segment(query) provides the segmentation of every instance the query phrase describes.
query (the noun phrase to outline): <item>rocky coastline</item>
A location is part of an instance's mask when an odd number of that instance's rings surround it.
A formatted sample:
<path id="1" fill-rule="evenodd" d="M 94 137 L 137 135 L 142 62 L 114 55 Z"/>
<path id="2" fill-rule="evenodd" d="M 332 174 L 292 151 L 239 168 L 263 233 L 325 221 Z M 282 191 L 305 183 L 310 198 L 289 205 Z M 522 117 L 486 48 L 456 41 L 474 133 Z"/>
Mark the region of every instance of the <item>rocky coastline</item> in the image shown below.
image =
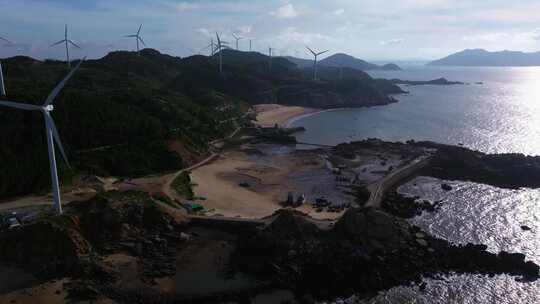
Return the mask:
<path id="1" fill-rule="evenodd" d="M 488 252 L 486 245 L 452 245 L 446 241 L 432 237 L 404 221 L 381 211 L 371 208 L 349 209 L 331 231 L 322 231 L 302 216 L 292 211 L 282 211 L 279 218 L 266 228 L 243 239 L 236 262 L 243 270 L 266 277 L 273 277 L 276 282 L 281 282 L 282 286 L 296 291 L 299 295 L 324 299 L 353 294 L 371 295 L 381 290 L 412 282 L 421 282 L 422 277 L 434 277 L 448 272 L 494 274 L 505 273 L 522 276 L 527 279 L 536 280 L 538 276 L 538 265 L 525 261 L 525 255 L 502 252 L 495 254 Z"/>
<path id="2" fill-rule="evenodd" d="M 437 205 L 402 196 L 392 191 L 386 194 L 380 209 L 369 207 L 352 207 L 334 224 L 314 219 L 294 209 L 281 209 L 271 216 L 257 221 L 238 222 L 223 220 L 216 226 L 207 221 L 194 221 L 142 192 L 105 192 L 88 201 L 68 203 L 64 216 L 49 216 L 16 230 L 0 233 L 0 260 L 20 267 L 46 281 L 69 277 L 69 283 L 63 286 L 69 298 L 81 300 L 110 299 L 119 303 L 218 303 L 222 302 L 245 303 L 259 294 L 274 290 L 287 290 L 292 292 L 297 303 L 306 303 L 354 295 L 370 297 L 380 291 L 396 286 L 414 283 L 422 287 L 422 277 L 436 278 L 449 273 L 510 274 L 524 281 L 538 280 L 540 273 L 539 265 L 527 260 L 524 254 L 504 252 L 494 253 L 487 251 L 487 246 L 479 244 L 454 245 L 444 240 L 433 237 L 405 220 L 421 213 L 437 211 Z M 521 155 L 489 155 L 463 148 L 427 142 L 392 143 L 372 139 L 335 146 L 332 152 L 345 158 L 355 158 L 354 151 L 362 146 L 399 153 L 406 158 L 413 157 L 424 151 L 431 153 L 431 163 L 419 174 L 448 179 L 468 180 L 509 187 L 536 187 L 540 185 L 530 177 L 540 176 L 540 159 Z M 205 252 L 211 252 L 210 261 L 221 260 L 219 271 L 233 277 L 238 273 L 247 276 L 257 283 L 233 289 L 196 294 L 183 293 L 165 288 L 160 283 L 164 277 L 174 281 L 185 266 L 179 263 L 182 256 L 188 255 L 192 264 L 208 264 Z"/>

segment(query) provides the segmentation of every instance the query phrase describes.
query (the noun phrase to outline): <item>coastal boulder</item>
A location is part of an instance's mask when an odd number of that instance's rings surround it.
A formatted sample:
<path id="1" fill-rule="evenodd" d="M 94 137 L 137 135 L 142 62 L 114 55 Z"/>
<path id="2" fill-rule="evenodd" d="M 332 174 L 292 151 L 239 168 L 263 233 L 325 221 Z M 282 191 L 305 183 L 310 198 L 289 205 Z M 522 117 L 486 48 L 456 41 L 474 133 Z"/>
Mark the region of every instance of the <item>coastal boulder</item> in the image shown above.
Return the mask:
<path id="1" fill-rule="evenodd" d="M 445 191 L 451 191 L 453 189 L 452 186 L 446 183 L 442 183 L 444 184 L 441 184 L 441 188 Z"/>
<path id="2" fill-rule="evenodd" d="M 304 214 L 293 209 L 281 209 L 274 214 L 275 218 L 268 227 L 266 227 L 264 231 L 279 239 L 301 239 L 316 236 L 320 231 L 316 225 L 308 220 Z"/>
<path id="3" fill-rule="evenodd" d="M 334 232 L 342 237 L 358 241 L 366 245 L 371 245 L 372 249 L 383 249 L 390 250 L 399 248 L 403 245 L 403 240 L 412 238 L 407 228 L 408 224 L 382 211 L 371 208 L 357 208 L 355 209 L 349 209 L 335 225 Z"/>
<path id="4" fill-rule="evenodd" d="M 45 265 L 58 262 L 67 267 L 76 263 L 80 257 L 89 254 L 92 250 L 92 245 L 80 234 L 80 219 L 76 216 L 63 215 L 61 216 L 55 216 L 24 226 L 20 229 L 6 232 L 0 235 L 0 259 L 16 263 L 22 263 L 27 266 L 34 265 L 41 268 Z"/>

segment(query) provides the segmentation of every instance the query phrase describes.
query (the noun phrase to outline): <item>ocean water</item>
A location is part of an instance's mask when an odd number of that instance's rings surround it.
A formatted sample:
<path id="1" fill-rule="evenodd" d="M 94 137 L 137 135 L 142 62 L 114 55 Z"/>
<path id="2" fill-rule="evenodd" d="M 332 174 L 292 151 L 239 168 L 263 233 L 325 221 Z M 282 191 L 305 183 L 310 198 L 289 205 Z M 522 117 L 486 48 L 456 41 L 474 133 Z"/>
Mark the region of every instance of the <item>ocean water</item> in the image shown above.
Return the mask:
<path id="1" fill-rule="evenodd" d="M 370 72 L 372 76 L 378 78 L 396 78 L 410 80 L 428 80 L 444 77 L 450 80 L 471 83 L 467 85 L 439 86 L 402 86 L 410 94 L 397 96 L 398 103 L 378 107 L 330 111 L 302 118 L 292 122 L 291 126 L 305 126 L 308 132 L 298 134 L 298 141 L 323 144 L 334 144 L 374 137 L 391 141 L 422 140 L 430 140 L 444 143 L 457 144 L 461 143 L 468 147 L 485 152 L 496 153 L 516 152 L 540 156 L 540 67 L 510 68 L 463 68 L 411 67 L 404 71 Z"/>
<path id="2" fill-rule="evenodd" d="M 440 211 L 432 213 L 424 213 L 410 221 L 433 235 L 456 244 L 465 244 L 469 242 L 479 244 L 486 244 L 491 252 L 507 251 L 525 253 L 526 259 L 540 264 L 540 190 L 526 189 L 513 190 L 503 189 L 477 183 L 457 181 L 443 181 L 428 177 L 419 177 L 401 186 L 398 191 L 406 195 L 416 196 L 433 201 L 442 200 Z M 477 304 L 498 303 L 512 304 L 517 303 L 540 303 L 540 281 L 530 282 L 520 282 L 518 277 L 506 275 L 489 276 L 477 274 L 448 274 L 443 280 L 425 279 L 426 287 L 424 291 L 415 286 L 401 286 L 382 292 L 376 297 L 368 301 L 360 302 L 373 304 L 386 303 L 398 304 L 403 303 L 435 303 L 439 304 L 452 303 L 473 303 Z M 452 185 L 453 189 L 448 192 L 443 191 L 440 186 L 443 182 Z M 520 228 L 525 224 L 532 229 L 526 232 Z"/>
<path id="3" fill-rule="evenodd" d="M 373 137 L 391 141 L 428 140 L 452 144 L 460 144 L 487 153 L 521 153 L 540 156 L 540 68 L 454 68 L 424 67 L 419 66 L 396 72 L 371 72 L 374 78 L 398 78 L 408 80 L 428 80 L 444 77 L 450 80 L 471 83 L 463 86 L 424 86 L 402 87 L 411 94 L 398 96 L 399 102 L 391 105 L 364 109 L 348 109 L 325 112 L 293 121 L 291 126 L 304 126 L 308 131 L 297 135 L 298 141 L 323 144 L 334 144 Z M 469 242 L 488 245 L 489 250 L 495 252 L 502 250 L 524 253 L 528 259 L 540 264 L 540 190 L 526 188 L 515 190 L 503 189 L 475 183 L 459 181 L 443 181 L 427 177 L 420 177 L 400 187 L 399 192 L 431 200 L 443 200 L 440 210 L 434 213 L 426 213 L 410 221 L 435 236 L 457 244 Z M 427 288 L 423 291 L 414 286 L 399 286 L 383 292 L 367 303 L 524 303 L 540 303 L 540 282 L 521 282 L 515 277 L 504 275 L 491 277 L 475 274 L 448 274 L 444 280 L 425 279 Z M 444 192 L 439 185 L 443 182 L 451 183 L 453 191 Z M 532 231 L 522 231 L 521 225 L 531 226 Z M 359 303 L 350 299 L 349 303 Z"/>

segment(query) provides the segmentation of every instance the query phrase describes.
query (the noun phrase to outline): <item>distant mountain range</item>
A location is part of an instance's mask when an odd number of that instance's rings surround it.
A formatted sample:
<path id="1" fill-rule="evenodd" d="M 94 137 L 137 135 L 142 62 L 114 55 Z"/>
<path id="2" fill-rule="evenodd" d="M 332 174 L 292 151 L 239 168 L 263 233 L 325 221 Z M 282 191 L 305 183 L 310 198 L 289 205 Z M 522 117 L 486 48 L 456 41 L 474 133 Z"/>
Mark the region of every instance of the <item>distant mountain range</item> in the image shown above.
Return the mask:
<path id="1" fill-rule="evenodd" d="M 364 71 L 373 70 L 401 70 L 401 68 L 395 64 L 391 64 L 379 65 L 368 62 L 343 53 L 338 53 L 323 59 L 319 61 L 319 66 L 338 67 L 346 67 L 350 68 Z M 287 55 L 286 59 L 296 64 L 300 68 L 307 68 L 313 66 L 313 60 L 308 59 L 304 59 L 288 56 Z"/>
<path id="2" fill-rule="evenodd" d="M 443 65 L 444 66 L 540 66 L 540 52 L 534 52 L 530 53 L 515 51 L 510 51 L 490 52 L 483 49 L 469 49 L 453 54 L 441 59 L 430 62 L 428 65 L 439 66 Z"/>

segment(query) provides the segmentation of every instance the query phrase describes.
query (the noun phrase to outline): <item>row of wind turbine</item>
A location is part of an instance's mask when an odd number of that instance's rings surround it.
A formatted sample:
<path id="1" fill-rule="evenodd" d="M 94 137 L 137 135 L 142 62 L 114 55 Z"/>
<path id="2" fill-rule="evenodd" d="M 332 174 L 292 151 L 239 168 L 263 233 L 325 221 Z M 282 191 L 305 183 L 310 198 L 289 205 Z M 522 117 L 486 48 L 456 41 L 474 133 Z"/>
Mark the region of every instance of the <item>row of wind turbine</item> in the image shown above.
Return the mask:
<path id="1" fill-rule="evenodd" d="M 68 68 L 68 69 L 71 68 L 71 64 L 70 60 L 69 49 L 70 45 L 79 49 L 81 49 L 81 47 L 68 37 L 68 27 L 66 23 L 65 28 L 64 35 L 64 39 L 61 40 L 52 44 L 51 47 L 58 45 L 63 44 L 65 45 L 66 55 L 66 60 Z M 129 35 L 125 35 L 124 37 L 135 38 L 136 42 L 136 50 L 139 55 L 140 49 L 139 43 L 142 43 L 144 47 L 146 45 L 140 34 L 142 28 L 142 24 L 141 24 L 138 29 L 136 33 L 136 34 Z M 7 41 L 5 42 L 12 43 L 5 39 L 0 37 L 0 40 Z"/>

